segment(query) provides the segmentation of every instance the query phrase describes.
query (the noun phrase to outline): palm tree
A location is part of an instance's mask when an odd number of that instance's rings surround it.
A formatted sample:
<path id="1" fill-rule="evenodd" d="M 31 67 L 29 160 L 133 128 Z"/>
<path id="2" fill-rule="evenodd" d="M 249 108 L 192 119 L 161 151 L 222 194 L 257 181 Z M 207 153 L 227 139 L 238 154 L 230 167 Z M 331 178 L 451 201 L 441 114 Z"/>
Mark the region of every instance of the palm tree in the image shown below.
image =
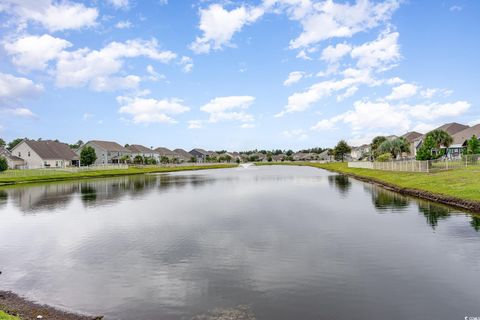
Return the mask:
<path id="1" fill-rule="evenodd" d="M 440 150 L 442 146 L 446 148 L 448 148 L 451 144 L 453 142 L 453 138 L 446 132 L 443 130 L 437 129 L 427 133 L 427 137 L 430 136 L 435 144 L 435 148 L 436 150 Z"/>
<path id="2" fill-rule="evenodd" d="M 394 159 L 399 157 L 404 152 L 409 152 L 409 144 L 408 142 L 405 138 L 401 137 L 391 140 L 386 140 L 381 143 L 378 147 L 378 151 L 380 151 L 380 153 L 391 153 Z"/>

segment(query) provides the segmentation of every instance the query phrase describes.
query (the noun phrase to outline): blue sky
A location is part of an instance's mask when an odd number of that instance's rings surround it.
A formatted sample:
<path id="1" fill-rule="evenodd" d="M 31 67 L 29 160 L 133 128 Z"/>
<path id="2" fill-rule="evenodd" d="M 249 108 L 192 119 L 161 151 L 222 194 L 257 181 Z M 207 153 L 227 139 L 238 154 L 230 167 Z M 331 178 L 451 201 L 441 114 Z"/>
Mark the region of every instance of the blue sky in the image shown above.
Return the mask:
<path id="1" fill-rule="evenodd" d="M 240 150 L 255 148 L 299 148 L 334 145 L 339 139 L 347 139 L 353 146 L 365 143 L 377 134 L 402 134 L 410 130 L 425 132 L 441 124 L 454 121 L 471 124 L 480 122 L 479 62 L 480 2 L 455 0 L 447 1 L 376 1 L 262 0 L 252 1 L 108 0 L 102 1 L 0 0 L 0 135 L 7 141 L 17 137 L 56 139 L 67 142 L 95 139 L 114 140 L 120 143 L 136 143 L 152 146 Z"/>

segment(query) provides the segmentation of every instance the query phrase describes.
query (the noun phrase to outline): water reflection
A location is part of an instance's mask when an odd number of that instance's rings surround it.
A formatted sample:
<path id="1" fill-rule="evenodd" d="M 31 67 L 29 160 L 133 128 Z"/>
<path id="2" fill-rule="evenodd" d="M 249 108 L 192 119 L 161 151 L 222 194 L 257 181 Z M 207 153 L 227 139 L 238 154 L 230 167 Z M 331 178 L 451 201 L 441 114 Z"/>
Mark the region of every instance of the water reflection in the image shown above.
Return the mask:
<path id="1" fill-rule="evenodd" d="M 471 225 L 477 232 L 480 231 L 480 215 L 472 215 L 472 218 L 470 223 Z"/>
<path id="2" fill-rule="evenodd" d="M 372 202 L 376 208 L 380 210 L 380 212 L 384 212 L 388 209 L 393 209 L 399 211 L 408 207 L 410 203 L 409 198 L 395 192 L 387 190 L 378 186 L 372 185 L 365 185 L 365 187 L 370 193 L 371 191 Z"/>
<path id="3" fill-rule="evenodd" d="M 444 220 L 449 217 L 451 213 L 455 211 L 455 210 L 449 207 L 434 203 L 420 200 L 418 202 L 418 210 L 423 213 L 425 217 L 428 224 L 434 229 L 437 227 L 440 220 Z"/>
<path id="4" fill-rule="evenodd" d="M 332 175 L 328 176 L 328 180 L 330 185 L 336 187 L 340 192 L 343 196 L 346 196 L 351 187 L 352 183 L 350 181 L 348 176 L 344 175 L 338 175 L 340 174 L 336 175 Z"/>

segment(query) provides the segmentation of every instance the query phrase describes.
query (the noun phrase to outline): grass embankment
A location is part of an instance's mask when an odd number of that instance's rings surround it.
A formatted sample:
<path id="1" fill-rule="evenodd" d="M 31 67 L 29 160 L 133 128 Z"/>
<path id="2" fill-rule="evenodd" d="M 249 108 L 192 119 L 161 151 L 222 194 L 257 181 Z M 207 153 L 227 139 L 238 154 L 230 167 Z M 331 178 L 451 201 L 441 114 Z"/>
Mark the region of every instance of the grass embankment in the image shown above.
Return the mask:
<path id="1" fill-rule="evenodd" d="M 5 185 L 25 183 L 46 182 L 50 181 L 73 180 L 89 178 L 116 177 L 115 176 L 131 175 L 153 173 L 163 173 L 181 171 L 188 171 L 212 169 L 230 168 L 238 166 L 235 164 L 212 164 L 210 165 L 182 166 L 170 167 L 152 166 L 154 167 L 131 167 L 127 169 L 97 170 L 79 172 L 57 171 L 52 170 L 52 171 L 45 174 L 45 170 L 22 170 L 21 175 L 9 174 L 10 171 L 0 174 L 0 186 Z"/>
<path id="2" fill-rule="evenodd" d="M 283 162 L 279 163 L 258 163 L 261 165 L 278 164 L 285 165 L 295 165 L 316 167 L 361 178 L 381 184 L 394 187 L 399 191 L 403 191 L 408 194 L 423 197 L 420 193 L 416 194 L 407 191 L 419 191 L 442 196 L 447 197 L 476 202 L 480 205 L 480 166 L 475 166 L 433 173 L 421 173 L 399 172 L 353 168 L 348 168 L 347 163 L 327 163 L 323 164 L 319 163 L 301 162 Z M 454 205 L 456 203 L 448 203 Z"/>
<path id="3" fill-rule="evenodd" d="M 13 316 L 6 313 L 0 310 L 0 320 L 22 320 L 19 317 Z"/>

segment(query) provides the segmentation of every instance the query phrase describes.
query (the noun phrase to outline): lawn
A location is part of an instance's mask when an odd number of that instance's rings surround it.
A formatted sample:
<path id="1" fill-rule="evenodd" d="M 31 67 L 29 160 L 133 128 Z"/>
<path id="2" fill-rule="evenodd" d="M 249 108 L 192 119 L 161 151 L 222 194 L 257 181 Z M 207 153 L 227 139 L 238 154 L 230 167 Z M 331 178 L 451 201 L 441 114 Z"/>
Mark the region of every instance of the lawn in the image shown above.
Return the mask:
<path id="1" fill-rule="evenodd" d="M 284 163 L 258 163 L 262 165 L 267 164 L 277 164 L 292 165 L 311 166 L 341 173 L 356 175 L 403 188 L 420 190 L 467 200 L 480 201 L 480 167 L 476 166 L 461 168 L 433 173 L 416 173 L 387 171 L 364 169 L 352 168 L 348 168 L 347 163 L 327 163 L 323 164 L 319 163 L 298 162 Z"/>
<path id="2" fill-rule="evenodd" d="M 0 310 L 0 320 L 22 320 L 19 317 L 13 316 L 6 313 Z"/>
<path id="3" fill-rule="evenodd" d="M 127 169 L 94 170 L 90 171 L 76 172 L 61 171 L 51 170 L 50 172 L 47 170 L 8 170 L 0 174 L 0 185 L 16 184 L 21 183 L 28 183 L 50 181 L 71 180 L 89 178 L 112 177 L 116 176 L 140 174 L 151 173 L 157 173 L 181 171 L 201 170 L 210 169 L 230 168 L 238 166 L 235 164 L 213 164 L 209 165 L 176 166 L 168 167 L 157 166 L 141 167 L 131 167 Z"/>

